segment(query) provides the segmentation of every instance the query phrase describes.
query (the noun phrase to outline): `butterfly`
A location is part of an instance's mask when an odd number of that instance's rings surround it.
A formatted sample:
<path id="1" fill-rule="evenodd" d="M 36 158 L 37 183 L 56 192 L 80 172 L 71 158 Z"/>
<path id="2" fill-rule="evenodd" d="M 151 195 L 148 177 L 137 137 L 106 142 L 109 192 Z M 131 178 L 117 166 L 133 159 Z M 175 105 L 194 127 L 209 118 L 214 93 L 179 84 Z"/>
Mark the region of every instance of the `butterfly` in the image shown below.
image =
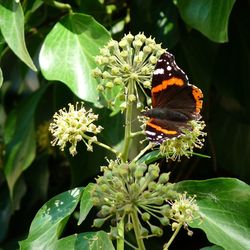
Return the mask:
<path id="1" fill-rule="evenodd" d="M 149 140 L 157 144 L 161 144 L 165 140 L 178 137 L 183 134 L 183 129 L 190 129 L 189 121 L 201 119 L 200 112 L 202 108 L 203 100 L 203 92 L 197 87 L 190 84 L 187 76 L 182 69 L 177 66 L 174 56 L 168 52 L 164 52 L 157 62 L 153 73 L 151 93 L 152 103 L 152 108 L 142 113 L 149 118 L 146 124 L 146 134 Z"/>

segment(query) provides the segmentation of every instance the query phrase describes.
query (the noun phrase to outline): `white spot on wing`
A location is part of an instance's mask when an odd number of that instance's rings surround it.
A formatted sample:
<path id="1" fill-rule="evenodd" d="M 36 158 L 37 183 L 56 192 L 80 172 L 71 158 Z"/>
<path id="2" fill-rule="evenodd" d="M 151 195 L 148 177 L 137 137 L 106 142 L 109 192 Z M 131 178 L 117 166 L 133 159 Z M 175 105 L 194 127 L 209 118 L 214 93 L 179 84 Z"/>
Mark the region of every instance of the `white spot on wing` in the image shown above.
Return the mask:
<path id="1" fill-rule="evenodd" d="M 163 68 L 159 68 L 155 70 L 153 74 L 156 75 L 160 74 L 164 74 L 164 69 Z"/>
<path id="2" fill-rule="evenodd" d="M 170 71 L 172 70 L 172 67 L 171 66 L 167 66 L 167 70 Z"/>
<path id="3" fill-rule="evenodd" d="M 146 130 L 146 134 L 150 135 L 151 136 L 155 136 L 157 134 L 155 132 L 147 131 Z"/>

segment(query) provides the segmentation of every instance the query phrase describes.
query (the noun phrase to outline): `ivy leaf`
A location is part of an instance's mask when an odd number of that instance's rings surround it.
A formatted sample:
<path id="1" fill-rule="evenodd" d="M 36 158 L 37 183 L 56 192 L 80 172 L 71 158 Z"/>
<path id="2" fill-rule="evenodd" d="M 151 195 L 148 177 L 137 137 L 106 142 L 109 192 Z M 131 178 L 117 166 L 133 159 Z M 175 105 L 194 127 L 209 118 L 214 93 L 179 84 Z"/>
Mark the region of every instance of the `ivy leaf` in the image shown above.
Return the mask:
<path id="1" fill-rule="evenodd" d="M 1 67 L 0 69 L 0 89 L 2 87 L 3 81 L 3 77 Z"/>
<path id="2" fill-rule="evenodd" d="M 30 56 L 26 47 L 24 35 L 24 16 L 22 8 L 20 3 L 14 0 L 10 0 L 8 1 L 4 0 L 0 0 L 0 26 L 1 32 L 4 38 L 8 45 L 15 54 L 29 67 L 36 72 L 37 70 Z"/>
<path id="3" fill-rule="evenodd" d="M 19 243 L 21 250 L 42 249 L 57 249 L 54 246 L 58 244 L 58 238 L 61 234 L 66 223 L 69 217 L 73 212 L 78 204 L 81 194 L 82 189 L 76 188 L 60 194 L 54 197 L 43 205 L 43 206 L 38 212 L 32 222 L 29 233 L 28 237 L 24 240 Z M 70 239 L 71 244 L 73 239 Z M 73 247 L 69 249 L 74 249 Z"/>
<path id="4" fill-rule="evenodd" d="M 75 246 L 75 249 L 78 250 L 84 249 L 85 250 L 100 250 L 98 249 L 107 250 L 115 250 L 115 249 L 107 233 L 102 231 L 97 231 L 99 232 L 89 232 L 78 235 Z"/>
<path id="5" fill-rule="evenodd" d="M 226 249 L 232 249 L 237 250 L 248 249 L 250 245 L 250 209 L 249 211 L 250 203 L 250 186 L 240 180 L 231 178 L 217 178 L 203 181 L 184 181 L 177 184 L 177 190 L 182 192 L 186 191 L 190 195 L 196 195 L 197 202 L 200 210 L 202 221 L 197 220 L 190 225 L 195 228 L 201 228 L 206 234 L 209 241 Z"/>
<path id="6" fill-rule="evenodd" d="M 164 157 L 164 156 L 161 155 L 159 150 L 155 150 L 153 151 L 152 151 L 148 153 L 147 153 L 138 160 L 139 163 L 142 163 L 149 164 L 155 161 Z"/>
<path id="7" fill-rule="evenodd" d="M 99 53 L 99 49 L 105 45 L 110 38 L 108 31 L 90 16 L 82 14 L 73 13 L 65 17 L 55 25 L 51 32 L 48 34 L 40 51 L 39 60 L 42 72 L 45 78 L 49 80 L 58 80 L 66 84 L 72 91 L 75 94 L 81 99 L 98 104 L 97 80 L 92 77 L 92 70 L 97 66 L 93 57 Z"/>
<path id="8" fill-rule="evenodd" d="M 234 4 L 236 0 L 223 0 L 219 1 L 215 0 L 202 0 L 204 1 L 196 0 L 178 0 L 177 3 L 182 19 L 189 25 L 200 32 L 214 42 L 218 42 L 222 43 L 228 41 L 228 27 L 229 17 L 232 10 Z"/>
<path id="9" fill-rule="evenodd" d="M 89 183 L 84 189 L 82 195 L 80 205 L 80 214 L 78 222 L 78 226 L 79 225 L 84 221 L 87 216 L 89 212 L 93 206 L 91 199 L 90 193 L 94 186 L 93 183 Z"/>
<path id="10" fill-rule="evenodd" d="M 10 191 L 12 198 L 15 184 L 18 179 L 24 170 L 28 168 L 34 159 L 35 158 L 36 146 L 35 134 L 34 125 L 34 115 L 36 107 L 46 88 L 46 85 L 33 94 L 28 98 L 9 114 L 6 121 L 4 139 L 6 146 L 6 151 L 5 160 L 4 171 Z"/>

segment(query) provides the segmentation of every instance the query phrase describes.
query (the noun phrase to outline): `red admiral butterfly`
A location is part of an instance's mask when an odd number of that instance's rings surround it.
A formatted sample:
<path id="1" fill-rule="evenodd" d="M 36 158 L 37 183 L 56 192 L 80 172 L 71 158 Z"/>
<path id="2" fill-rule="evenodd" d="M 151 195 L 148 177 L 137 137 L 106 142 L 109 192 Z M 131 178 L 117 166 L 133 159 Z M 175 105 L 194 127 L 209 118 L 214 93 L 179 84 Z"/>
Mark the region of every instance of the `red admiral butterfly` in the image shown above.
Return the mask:
<path id="1" fill-rule="evenodd" d="M 202 107 L 203 100 L 202 102 L 203 95 L 201 90 L 195 86 L 190 84 L 187 76 L 176 64 L 174 56 L 168 52 L 165 52 L 160 58 L 157 63 L 153 74 L 151 94 L 152 98 L 152 109 L 145 111 L 144 115 L 150 118 L 146 124 L 146 134 L 150 141 L 159 144 L 166 140 L 180 136 L 182 133 L 182 129 L 190 129 L 189 120 L 198 120 L 200 117 L 200 111 Z"/>

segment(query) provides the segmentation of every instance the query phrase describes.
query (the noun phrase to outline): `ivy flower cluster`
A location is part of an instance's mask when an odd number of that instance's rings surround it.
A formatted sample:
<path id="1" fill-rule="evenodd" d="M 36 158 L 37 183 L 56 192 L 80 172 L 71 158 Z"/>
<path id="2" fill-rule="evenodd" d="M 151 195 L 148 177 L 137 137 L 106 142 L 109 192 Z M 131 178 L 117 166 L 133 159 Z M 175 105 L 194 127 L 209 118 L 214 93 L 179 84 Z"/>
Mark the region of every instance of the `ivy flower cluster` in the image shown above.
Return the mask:
<path id="1" fill-rule="evenodd" d="M 188 235 L 192 237 L 193 232 L 188 228 L 188 223 L 192 222 L 195 219 L 199 217 L 198 214 L 199 208 L 197 205 L 196 201 L 195 196 L 191 197 L 189 195 L 188 197 L 186 192 L 182 194 L 178 194 L 178 198 L 173 202 L 168 202 L 172 205 L 171 206 L 170 216 L 173 221 L 172 225 L 172 231 L 177 230 L 178 227 L 184 226 L 184 228 L 188 231 Z"/>
<path id="2" fill-rule="evenodd" d="M 100 50 L 100 54 L 95 59 L 99 67 L 93 70 L 93 75 L 94 77 L 103 79 L 102 83 L 98 85 L 98 90 L 103 93 L 109 106 L 111 107 L 120 103 L 120 109 L 122 110 L 126 109 L 129 103 L 136 102 L 138 109 L 143 107 L 140 97 L 140 93 L 144 93 L 144 98 L 148 98 L 145 92 L 145 88 L 151 89 L 151 78 L 156 63 L 160 56 L 165 50 L 161 48 L 161 44 L 156 44 L 155 40 L 150 37 L 148 38 L 142 33 L 140 33 L 135 36 L 129 33 L 123 37 L 120 41 L 111 40 L 107 45 Z M 118 91 L 115 100 L 109 98 L 109 93 L 114 91 Z"/>
<path id="3" fill-rule="evenodd" d="M 98 115 L 94 114 L 91 109 L 87 111 L 84 107 L 82 101 L 79 108 L 77 102 L 76 105 L 68 104 L 69 108 L 68 111 L 65 107 L 54 114 L 52 123 L 50 123 L 49 130 L 52 134 L 54 138 L 52 142 L 51 141 L 52 146 L 58 145 L 62 151 L 63 151 L 67 143 L 72 144 L 69 148 L 70 154 L 74 156 L 77 152 L 76 148 L 79 141 L 83 141 L 87 147 L 88 152 L 93 150 L 92 142 L 97 142 L 97 138 L 95 135 L 101 132 L 102 127 L 94 124 L 94 122 L 98 120 Z"/>
<path id="4" fill-rule="evenodd" d="M 170 225 L 170 220 L 178 221 L 179 217 L 184 219 L 180 222 L 184 224 L 190 222 L 190 217 L 184 217 L 178 216 L 178 209 L 181 208 L 180 213 L 184 213 L 181 204 L 178 208 L 177 201 L 172 203 L 168 201 L 178 200 L 178 197 L 182 197 L 174 189 L 174 184 L 169 182 L 169 173 L 164 173 L 160 174 L 160 170 L 157 164 L 152 164 L 148 166 L 143 163 L 121 163 L 118 161 L 110 161 L 108 166 L 102 167 L 103 175 L 96 179 L 96 183 L 91 193 L 93 204 L 100 207 L 98 218 L 94 220 L 94 226 L 101 227 L 106 220 L 114 218 L 117 223 L 123 220 L 126 222 L 125 228 L 128 230 L 134 229 L 135 232 L 139 230 L 139 236 L 142 238 L 146 238 L 150 236 L 161 236 L 163 232 L 162 228 L 152 224 L 151 219 L 154 218 L 158 220 L 162 226 Z M 134 221 L 139 218 L 141 220 Z M 138 228 L 134 227 L 138 224 Z"/>
<path id="5" fill-rule="evenodd" d="M 206 126 L 204 121 L 200 120 L 192 120 L 188 123 L 190 123 L 190 128 L 192 129 L 184 129 L 182 135 L 176 138 L 169 139 L 164 141 L 160 146 L 160 151 L 161 155 L 165 156 L 167 161 L 168 160 L 170 159 L 174 161 L 176 160 L 180 161 L 181 156 L 192 157 L 194 148 L 202 148 L 204 144 L 204 138 L 207 134 L 207 133 L 203 131 L 205 127 Z"/>

